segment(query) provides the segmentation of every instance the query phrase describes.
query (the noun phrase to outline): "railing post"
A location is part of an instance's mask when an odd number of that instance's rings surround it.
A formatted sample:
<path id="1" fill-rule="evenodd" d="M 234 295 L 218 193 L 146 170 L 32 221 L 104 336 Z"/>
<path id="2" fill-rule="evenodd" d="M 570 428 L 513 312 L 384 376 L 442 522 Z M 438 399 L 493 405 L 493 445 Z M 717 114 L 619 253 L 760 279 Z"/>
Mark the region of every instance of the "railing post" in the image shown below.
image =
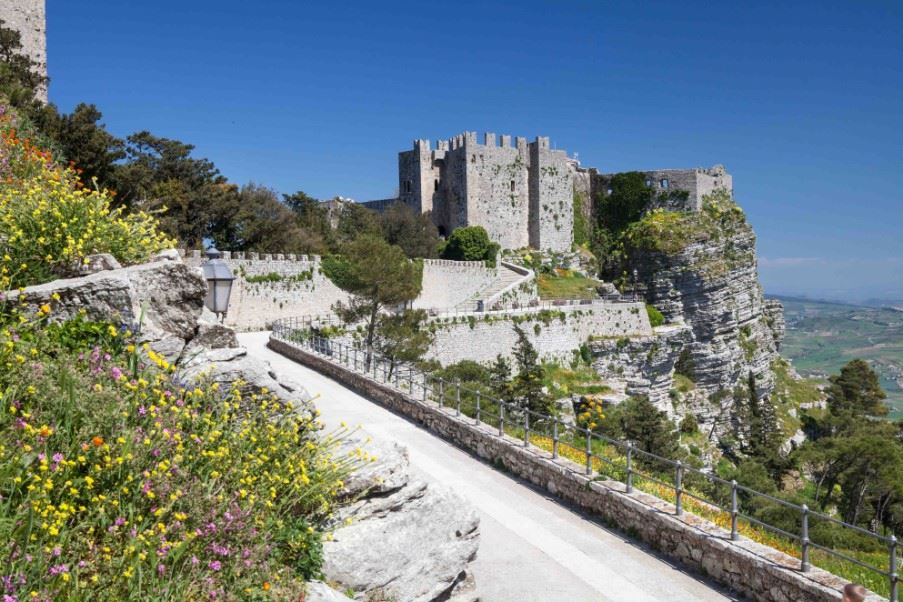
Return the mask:
<path id="1" fill-rule="evenodd" d="M 529 410 L 525 408 L 524 413 L 524 429 L 523 444 L 526 448 L 529 444 L 529 431 L 530 425 L 529 414 Z"/>
<path id="2" fill-rule="evenodd" d="M 585 451 L 586 457 L 586 475 L 588 476 L 592 474 L 592 458 L 591 435 L 591 430 L 587 428 L 586 431 L 586 447 Z"/>
<path id="3" fill-rule="evenodd" d="M 675 513 L 677 516 L 681 516 L 683 512 L 682 503 L 682 488 L 683 466 L 681 462 L 677 460 L 675 472 Z"/>
<path id="4" fill-rule="evenodd" d="M 556 415 L 553 422 L 553 441 L 552 458 L 557 459 L 559 455 L 559 421 Z"/>
<path id="5" fill-rule="evenodd" d="M 444 380 L 440 378 L 438 381 L 439 387 L 439 392 L 438 396 L 439 402 L 439 407 L 442 408 L 444 404 L 444 395 L 445 397 L 444 388 Z"/>
<path id="6" fill-rule="evenodd" d="M 479 425 L 481 418 L 481 394 L 478 390 L 476 393 L 476 408 L 474 420 L 474 425 Z"/>
<path id="7" fill-rule="evenodd" d="M 504 436 L 504 431 L 505 409 L 505 401 L 499 401 L 499 435 L 500 437 Z"/>
<path id="8" fill-rule="evenodd" d="M 891 535 L 889 541 L 889 571 L 890 591 L 889 602 L 898 602 L 898 588 L 897 555 L 897 538 L 893 535 Z"/>
<path id="9" fill-rule="evenodd" d="M 626 493 L 630 494 L 633 490 L 633 474 L 632 465 L 633 445 L 632 441 L 627 443 L 626 466 Z"/>
<path id="10" fill-rule="evenodd" d="M 731 538 L 734 542 L 739 539 L 737 524 L 739 508 L 738 507 L 738 494 L 737 481 L 732 479 L 731 484 Z"/>
<path id="11" fill-rule="evenodd" d="M 456 381 L 456 416 L 461 416 L 461 390 L 460 381 Z"/>
<path id="12" fill-rule="evenodd" d="M 809 510 L 807 505 L 803 504 L 801 508 L 802 519 L 801 532 L 801 572 L 807 572 L 810 570 L 811 566 L 809 558 L 809 547 L 810 542 L 809 537 Z"/>

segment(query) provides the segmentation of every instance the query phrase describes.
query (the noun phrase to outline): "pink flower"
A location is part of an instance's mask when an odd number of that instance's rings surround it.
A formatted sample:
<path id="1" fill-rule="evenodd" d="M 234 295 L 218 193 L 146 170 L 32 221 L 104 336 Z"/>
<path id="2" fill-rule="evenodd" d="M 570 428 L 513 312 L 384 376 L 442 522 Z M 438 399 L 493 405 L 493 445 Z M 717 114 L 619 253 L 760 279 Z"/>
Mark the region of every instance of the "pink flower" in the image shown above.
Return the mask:
<path id="1" fill-rule="evenodd" d="M 209 563 L 209 568 L 214 571 L 220 571 L 222 567 L 221 563 L 219 561 L 215 560 Z"/>
<path id="2" fill-rule="evenodd" d="M 115 366 L 111 369 L 111 377 L 115 380 L 119 380 L 122 375 L 122 373 L 121 369 Z"/>

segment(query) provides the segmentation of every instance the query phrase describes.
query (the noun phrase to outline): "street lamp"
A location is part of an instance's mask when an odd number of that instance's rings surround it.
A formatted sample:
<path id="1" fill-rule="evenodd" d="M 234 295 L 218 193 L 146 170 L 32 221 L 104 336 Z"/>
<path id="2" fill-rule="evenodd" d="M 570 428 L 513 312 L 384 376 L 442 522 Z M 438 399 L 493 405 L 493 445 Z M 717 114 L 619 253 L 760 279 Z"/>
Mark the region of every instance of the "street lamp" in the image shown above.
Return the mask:
<path id="1" fill-rule="evenodd" d="M 205 306 L 211 311 L 219 315 L 222 319 L 227 312 L 232 285 L 235 278 L 228 266 L 221 258 L 221 252 L 211 246 L 206 253 L 208 260 L 202 264 L 203 275 L 208 285 L 207 294 L 205 300 Z"/>

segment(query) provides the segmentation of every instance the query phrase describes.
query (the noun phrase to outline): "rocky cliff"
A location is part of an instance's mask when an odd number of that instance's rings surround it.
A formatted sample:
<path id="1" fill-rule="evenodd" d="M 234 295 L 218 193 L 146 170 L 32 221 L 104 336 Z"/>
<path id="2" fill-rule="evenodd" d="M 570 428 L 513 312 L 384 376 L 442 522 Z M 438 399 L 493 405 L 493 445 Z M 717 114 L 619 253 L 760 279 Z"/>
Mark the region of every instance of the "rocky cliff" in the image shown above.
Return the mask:
<path id="1" fill-rule="evenodd" d="M 701 212 L 650 211 L 627 229 L 622 238 L 621 270 L 626 284 L 662 312 L 672 327 L 659 330 L 657 343 L 653 342 L 629 357 L 620 357 L 628 346 L 612 349 L 609 341 L 594 344 L 597 365 L 622 364 L 622 372 L 639 371 L 628 383 L 634 382 L 634 393 L 644 393 L 664 409 L 678 414 L 691 412 L 704 422 L 718 421 L 723 428 L 736 418 L 731 398 L 736 390 L 754 385 L 758 399 L 766 398 L 775 386 L 770 364 L 777 358 L 783 331 L 783 313 L 779 303 L 766 301 L 758 280 L 754 233 L 741 210 L 724 191 L 706 197 Z M 682 374 L 696 385 L 689 407 L 679 408 L 668 402 L 674 372 Z M 674 330 L 683 326 L 687 332 L 677 337 Z"/>

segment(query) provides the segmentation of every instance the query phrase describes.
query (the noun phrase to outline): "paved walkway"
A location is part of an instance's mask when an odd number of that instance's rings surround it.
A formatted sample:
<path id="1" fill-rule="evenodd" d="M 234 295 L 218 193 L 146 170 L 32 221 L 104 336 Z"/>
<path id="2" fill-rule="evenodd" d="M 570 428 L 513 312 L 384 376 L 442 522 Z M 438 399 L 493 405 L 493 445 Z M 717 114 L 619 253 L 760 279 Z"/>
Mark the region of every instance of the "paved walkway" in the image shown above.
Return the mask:
<path id="1" fill-rule="evenodd" d="M 738 599 L 679 569 L 635 543 L 564 507 L 542 492 L 528 486 L 497 470 L 402 418 L 350 391 L 334 381 L 265 348 L 269 333 L 249 333 L 238 336 L 251 354 L 269 361 L 274 369 L 306 386 L 312 395 L 318 396 L 316 403 L 328 428 L 344 420 L 351 425 L 360 425 L 375 437 L 399 442 L 409 449 L 412 468 L 427 480 L 450 486 L 477 508 L 481 521 L 480 548 L 473 569 L 479 593 L 485 602 L 587 602 L 718 601 Z"/>

